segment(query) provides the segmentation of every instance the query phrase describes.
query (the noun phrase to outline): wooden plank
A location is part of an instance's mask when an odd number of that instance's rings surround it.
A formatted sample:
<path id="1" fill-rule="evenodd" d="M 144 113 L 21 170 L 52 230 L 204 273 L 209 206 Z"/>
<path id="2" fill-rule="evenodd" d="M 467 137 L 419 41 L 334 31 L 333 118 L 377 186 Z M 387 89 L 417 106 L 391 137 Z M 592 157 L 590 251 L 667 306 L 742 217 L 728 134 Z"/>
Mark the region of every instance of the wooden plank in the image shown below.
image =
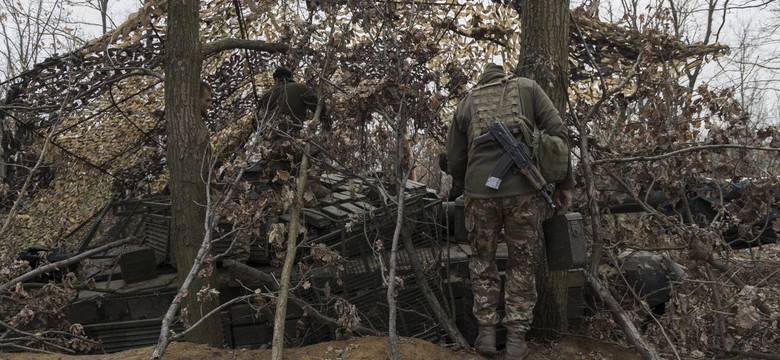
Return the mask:
<path id="1" fill-rule="evenodd" d="M 332 174 L 324 174 L 320 177 L 320 181 L 323 183 L 327 184 L 334 185 L 340 182 L 344 181 L 344 177 L 340 176 L 341 175 L 334 174 L 330 173 Z"/>

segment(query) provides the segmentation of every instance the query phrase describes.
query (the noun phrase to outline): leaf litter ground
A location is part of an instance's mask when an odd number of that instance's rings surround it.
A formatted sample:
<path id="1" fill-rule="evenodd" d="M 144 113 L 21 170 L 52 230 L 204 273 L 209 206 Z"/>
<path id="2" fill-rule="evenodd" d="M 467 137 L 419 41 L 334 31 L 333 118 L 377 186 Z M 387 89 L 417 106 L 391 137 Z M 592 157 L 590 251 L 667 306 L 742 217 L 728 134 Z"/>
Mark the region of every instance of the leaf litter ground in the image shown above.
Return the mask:
<path id="1" fill-rule="evenodd" d="M 389 358 L 390 351 L 388 337 L 364 337 L 351 340 L 325 342 L 299 348 L 290 348 L 285 350 L 284 359 L 289 360 L 380 360 Z M 531 342 L 531 360 L 640 360 L 639 356 L 632 350 L 586 338 L 569 337 L 559 341 L 547 344 Z M 242 360 L 271 358 L 271 350 L 223 349 L 181 342 L 171 344 L 163 358 L 165 360 L 200 360 L 233 359 Z M 441 360 L 479 360 L 490 359 L 481 356 L 472 351 L 457 350 L 418 339 L 402 338 L 400 342 L 402 359 Z M 124 360 L 147 359 L 152 352 L 152 346 L 110 354 L 72 356 L 59 354 L 0 353 L 0 360 Z M 501 359 L 504 357 L 500 354 L 494 359 Z"/>

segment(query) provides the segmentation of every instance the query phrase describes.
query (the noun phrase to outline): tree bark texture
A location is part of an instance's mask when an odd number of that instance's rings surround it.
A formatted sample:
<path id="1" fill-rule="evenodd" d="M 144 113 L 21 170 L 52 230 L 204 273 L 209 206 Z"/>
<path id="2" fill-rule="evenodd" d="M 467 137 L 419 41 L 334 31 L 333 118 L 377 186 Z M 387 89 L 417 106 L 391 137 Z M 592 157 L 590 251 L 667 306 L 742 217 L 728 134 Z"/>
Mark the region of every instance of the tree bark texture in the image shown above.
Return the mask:
<path id="1" fill-rule="evenodd" d="M 516 74 L 536 80 L 552 101 L 564 119 L 567 100 L 568 78 L 569 5 L 567 1 L 523 1 L 522 14 L 522 35 L 520 56 Z M 537 290 L 539 297 L 534 312 L 534 321 L 533 326 L 535 335 L 546 338 L 554 338 L 559 336 L 560 332 L 565 330 L 567 325 L 567 271 L 551 271 L 543 265 L 536 269 Z M 539 264 L 547 264 L 545 259 L 540 259 Z M 539 256 L 544 257 L 546 252 L 540 251 Z"/>
<path id="2" fill-rule="evenodd" d="M 207 163 L 208 135 L 205 124 L 201 120 L 198 106 L 201 65 L 201 45 L 198 34 L 199 4 L 198 0 L 171 0 L 169 4 L 165 67 L 165 113 L 168 137 L 167 154 L 172 215 L 171 224 L 171 240 L 174 247 L 178 272 L 179 284 L 183 283 L 193 263 L 204 236 L 204 225 L 206 214 L 206 186 L 204 172 Z M 220 303 L 218 297 L 214 296 L 199 301 L 196 295 L 199 290 L 207 285 L 217 289 L 217 275 L 213 272 L 205 277 L 198 276 L 193 282 L 187 296 L 183 299 L 183 308 L 187 308 L 186 323 L 193 324 Z M 187 341 L 219 346 L 223 343 L 220 317 L 212 317 L 188 334 Z"/>

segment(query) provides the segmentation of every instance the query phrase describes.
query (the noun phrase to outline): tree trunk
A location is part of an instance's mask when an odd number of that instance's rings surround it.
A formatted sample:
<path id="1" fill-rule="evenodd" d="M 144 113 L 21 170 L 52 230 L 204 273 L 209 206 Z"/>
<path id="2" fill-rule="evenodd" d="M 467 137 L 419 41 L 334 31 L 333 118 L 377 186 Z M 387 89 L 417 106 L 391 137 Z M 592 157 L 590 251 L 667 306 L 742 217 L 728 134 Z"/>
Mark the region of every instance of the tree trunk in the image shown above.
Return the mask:
<path id="1" fill-rule="evenodd" d="M 306 184 L 308 173 L 308 155 L 310 152 L 310 146 L 308 143 L 305 148 L 305 153 L 302 159 L 299 172 L 297 179 L 297 188 L 294 200 L 291 206 L 291 219 L 289 224 L 287 250 L 280 280 L 280 287 L 277 299 L 276 309 L 273 326 L 272 351 L 271 360 L 282 360 L 284 347 L 285 323 L 287 312 L 287 305 L 290 288 L 290 279 L 295 259 L 296 252 L 298 248 L 297 240 L 299 233 L 299 229 L 301 209 L 303 205 L 303 195 L 306 189 Z"/>
<path id="2" fill-rule="evenodd" d="M 102 34 L 105 34 L 107 31 L 107 20 L 108 16 L 107 11 L 108 1 L 110 0 L 99 0 L 99 4 L 98 4 L 101 17 L 102 30 Z"/>
<path id="3" fill-rule="evenodd" d="M 199 4 L 198 0 L 177 0 L 170 3 L 167 31 L 165 70 L 165 110 L 168 137 L 167 154 L 170 177 L 169 184 L 171 195 L 171 240 L 175 250 L 175 257 L 178 269 L 179 283 L 183 283 L 193 263 L 204 236 L 204 225 L 206 214 L 206 186 L 204 173 L 208 146 L 208 134 L 198 109 L 201 62 L 201 45 L 198 34 Z M 199 276 L 193 281 L 188 295 L 183 299 L 183 307 L 187 310 L 185 320 L 187 324 L 193 324 L 220 303 L 218 297 L 213 296 L 199 300 L 196 295 L 204 286 L 217 287 L 217 277 L 215 272 L 210 272 L 206 277 Z M 217 317 L 212 317 L 188 334 L 187 341 L 218 346 L 222 344 L 221 320 Z"/>
<path id="4" fill-rule="evenodd" d="M 549 97 L 564 119 L 567 99 L 568 78 L 569 0 L 564 1 L 524 1 L 522 5 L 522 30 L 521 57 L 518 64 L 517 75 L 526 77 L 536 80 Z M 552 339 L 567 328 L 567 271 L 551 271 L 545 266 L 539 266 L 536 272 L 538 299 L 534 312 L 534 335 Z M 544 257 L 545 251 L 540 251 L 540 256 Z M 545 260 L 538 264 L 546 264 Z"/>

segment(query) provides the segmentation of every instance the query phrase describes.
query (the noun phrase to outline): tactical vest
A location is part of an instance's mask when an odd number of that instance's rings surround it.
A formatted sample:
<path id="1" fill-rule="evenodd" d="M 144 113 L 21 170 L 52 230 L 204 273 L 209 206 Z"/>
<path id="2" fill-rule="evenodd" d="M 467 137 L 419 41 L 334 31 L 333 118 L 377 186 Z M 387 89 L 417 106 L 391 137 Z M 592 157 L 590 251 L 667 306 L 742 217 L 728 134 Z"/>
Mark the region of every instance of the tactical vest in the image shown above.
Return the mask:
<path id="1" fill-rule="evenodd" d="M 473 138 L 483 134 L 490 125 L 497 121 L 503 122 L 512 133 L 517 141 L 525 143 L 530 150 L 532 143 L 532 131 L 534 124 L 522 114 L 519 93 L 519 86 L 515 78 L 505 77 L 500 80 L 475 87 L 471 91 L 471 119 L 468 132 L 469 151 L 473 150 Z"/>
<path id="2" fill-rule="evenodd" d="M 539 131 L 535 124 L 524 115 L 519 93 L 519 85 L 516 78 L 508 76 L 500 80 L 475 87 L 471 91 L 471 120 L 468 131 L 469 153 L 473 152 L 473 138 L 482 135 L 491 124 L 497 121 L 503 122 L 512 133 L 518 143 L 525 143 L 546 181 L 553 183 L 564 181 L 568 171 L 569 151 L 565 142 L 560 138 L 548 135 L 543 131 Z"/>

